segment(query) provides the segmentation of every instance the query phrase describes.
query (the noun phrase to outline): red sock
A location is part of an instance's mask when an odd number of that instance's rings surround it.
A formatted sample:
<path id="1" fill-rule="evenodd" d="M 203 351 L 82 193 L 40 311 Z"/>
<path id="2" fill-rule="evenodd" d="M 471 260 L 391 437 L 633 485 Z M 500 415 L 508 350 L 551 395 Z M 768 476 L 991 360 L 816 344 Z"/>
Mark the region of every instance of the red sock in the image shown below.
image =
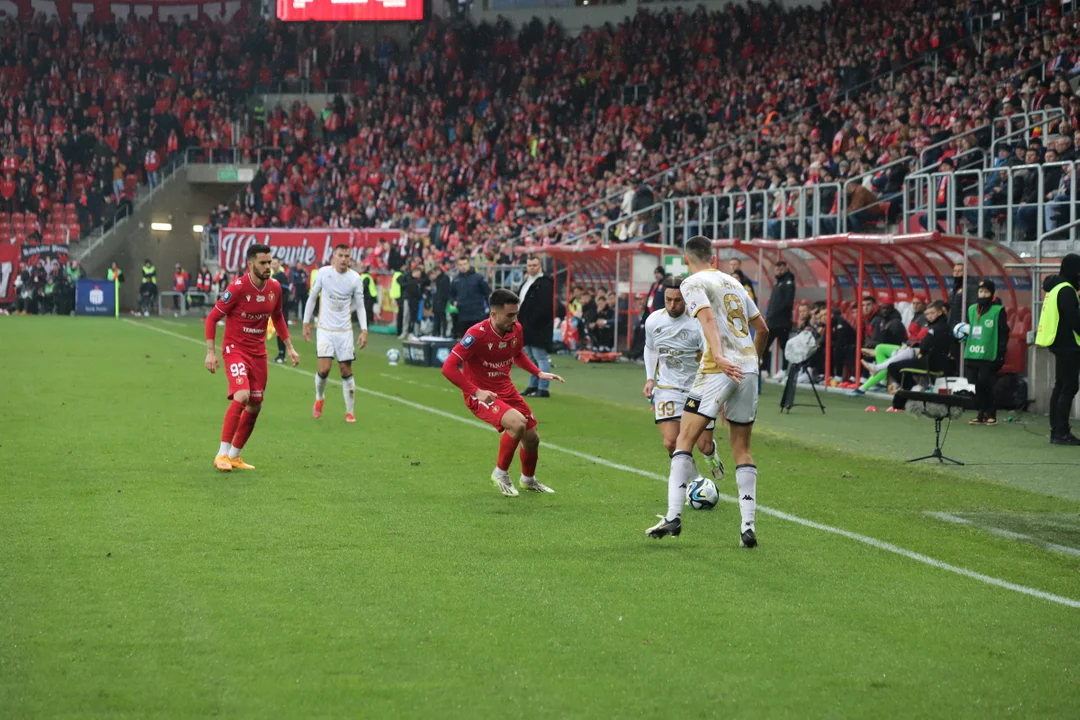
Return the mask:
<path id="1" fill-rule="evenodd" d="M 258 415 L 257 413 L 243 412 L 235 434 L 231 442 L 232 446 L 238 450 L 244 447 L 254 428 Z"/>
<path id="2" fill-rule="evenodd" d="M 221 438 L 221 442 L 231 442 L 239 425 L 244 408 L 244 404 L 232 401 L 225 414 Z"/>
<path id="3" fill-rule="evenodd" d="M 519 443 L 519 440 L 514 438 L 507 433 L 502 433 L 500 441 L 500 447 L 498 456 L 497 467 L 503 471 L 508 471 Z"/>
<path id="4" fill-rule="evenodd" d="M 538 459 L 538 449 L 529 451 L 523 445 L 520 450 L 520 456 L 522 468 L 522 475 L 530 478 L 535 477 L 536 466 Z"/>

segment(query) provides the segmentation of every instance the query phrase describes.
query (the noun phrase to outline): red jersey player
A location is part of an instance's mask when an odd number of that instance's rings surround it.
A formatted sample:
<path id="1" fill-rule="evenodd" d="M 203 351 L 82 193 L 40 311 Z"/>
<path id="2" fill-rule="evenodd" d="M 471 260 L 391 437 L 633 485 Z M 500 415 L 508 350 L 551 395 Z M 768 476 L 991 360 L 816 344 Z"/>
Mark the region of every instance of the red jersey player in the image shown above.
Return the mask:
<path id="1" fill-rule="evenodd" d="M 271 249 L 268 245 L 254 244 L 246 250 L 246 273 L 229 284 L 208 316 L 205 327 L 207 346 L 205 366 L 213 375 L 219 366 L 215 345 L 217 321 L 227 318 L 223 339 L 223 361 L 229 377 L 229 398 L 232 402 L 225 415 L 220 448 L 213 464 L 219 470 L 228 472 L 234 469 L 253 470 L 241 457 L 241 451 L 252 432 L 260 411 L 267 379 L 266 331 L 268 319 L 273 320 L 275 328 L 284 343 L 293 366 L 299 365 L 299 357 L 292 345 L 282 310 L 282 291 L 279 283 L 271 277 Z"/>
<path id="2" fill-rule="evenodd" d="M 474 415 L 502 432 L 497 465 L 490 478 L 503 495 L 514 498 L 519 495 L 510 479 L 508 471 L 519 442 L 522 471 L 520 482 L 522 489 L 549 494 L 555 491 L 536 480 L 535 473 L 540 438 L 536 430 L 537 422 L 531 410 L 512 383 L 510 376 L 511 364 L 515 364 L 542 380 L 565 382 L 560 376 L 541 371 L 525 354 L 522 326 L 517 322 L 519 299 L 513 292 L 500 289 L 492 293 L 489 300 L 490 317 L 471 327 L 454 348 L 442 367 L 443 374 L 463 392 L 466 405 Z"/>

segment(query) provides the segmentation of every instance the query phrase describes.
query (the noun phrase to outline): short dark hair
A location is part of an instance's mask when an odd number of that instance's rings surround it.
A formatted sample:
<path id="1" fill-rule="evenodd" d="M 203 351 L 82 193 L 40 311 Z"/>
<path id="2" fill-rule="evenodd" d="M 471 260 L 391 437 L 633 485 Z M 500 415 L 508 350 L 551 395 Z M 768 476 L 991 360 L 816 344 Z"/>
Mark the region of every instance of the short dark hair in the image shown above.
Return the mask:
<path id="1" fill-rule="evenodd" d="M 700 262 L 708 263 L 713 253 L 712 243 L 710 239 L 701 235 L 697 235 L 687 240 L 684 246 L 684 252 Z"/>
<path id="2" fill-rule="evenodd" d="M 682 276 L 668 276 L 663 279 L 662 287 L 665 289 L 679 289 L 683 280 Z"/>
<path id="3" fill-rule="evenodd" d="M 875 304 L 877 302 L 875 297 L 868 295 L 867 295 L 862 298 L 863 303 L 864 302 L 869 301 L 870 303 Z"/>
<path id="4" fill-rule="evenodd" d="M 775 263 L 775 267 L 788 267 L 788 265 L 786 261 L 782 259 L 780 259 Z"/>
<path id="5" fill-rule="evenodd" d="M 508 305 L 516 305 L 520 303 L 518 296 L 510 290 L 502 289 L 497 289 L 490 294 L 489 301 L 489 306 L 493 309 L 500 309 Z"/>
<path id="6" fill-rule="evenodd" d="M 926 309 L 930 309 L 932 308 L 940 312 L 947 314 L 948 312 L 948 305 L 943 301 L 939 300 L 935 300 L 928 305 Z"/>
<path id="7" fill-rule="evenodd" d="M 253 260 L 257 255 L 265 253 L 272 253 L 271 249 L 269 245 L 256 243 L 249 246 L 246 252 L 245 258 L 245 262 Z"/>
<path id="8" fill-rule="evenodd" d="M 341 250 L 343 249 L 351 253 L 351 247 L 349 244 L 341 243 L 334 246 L 334 251 Z"/>

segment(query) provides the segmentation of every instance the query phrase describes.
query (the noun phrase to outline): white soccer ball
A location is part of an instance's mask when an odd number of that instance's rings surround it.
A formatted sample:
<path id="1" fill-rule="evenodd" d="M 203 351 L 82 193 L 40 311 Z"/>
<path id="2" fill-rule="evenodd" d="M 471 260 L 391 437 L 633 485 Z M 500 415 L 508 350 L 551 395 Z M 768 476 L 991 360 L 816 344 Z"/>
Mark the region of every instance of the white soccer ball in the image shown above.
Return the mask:
<path id="1" fill-rule="evenodd" d="M 711 510 L 718 504 L 719 496 L 717 488 L 714 482 L 710 479 L 702 477 L 698 477 L 689 484 L 687 488 L 687 502 L 690 507 L 697 510 Z"/>
<path id="2" fill-rule="evenodd" d="M 387 350 L 386 355 L 389 365 L 393 366 L 397 365 L 401 358 L 401 353 L 398 349 L 391 349 Z"/>
<path id="3" fill-rule="evenodd" d="M 964 340 L 969 336 L 971 329 L 970 323 L 962 322 L 955 325 L 953 329 L 953 336 L 958 340 Z"/>

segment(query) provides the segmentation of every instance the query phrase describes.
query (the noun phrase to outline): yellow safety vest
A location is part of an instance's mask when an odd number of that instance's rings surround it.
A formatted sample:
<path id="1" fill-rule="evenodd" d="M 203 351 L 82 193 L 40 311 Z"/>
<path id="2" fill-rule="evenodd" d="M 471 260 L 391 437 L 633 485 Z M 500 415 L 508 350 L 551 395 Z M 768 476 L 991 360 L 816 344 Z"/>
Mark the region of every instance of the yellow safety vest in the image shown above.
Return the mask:
<path id="1" fill-rule="evenodd" d="M 369 297 L 373 299 L 377 298 L 377 288 L 371 275 L 367 273 L 360 274 L 360 276 Z"/>
<path id="2" fill-rule="evenodd" d="M 401 298 L 401 288 L 399 280 L 403 275 L 402 271 L 397 271 L 393 274 L 390 289 L 390 298 L 396 301 Z"/>
<path id="3" fill-rule="evenodd" d="M 1065 288 L 1072 292 L 1077 292 L 1070 283 L 1063 282 L 1051 289 L 1045 297 L 1039 319 L 1035 344 L 1041 347 L 1050 347 L 1056 339 L 1059 322 L 1059 314 L 1057 302 L 1058 293 Z M 1074 339 L 1077 345 L 1080 346 L 1080 335 L 1074 331 Z"/>

